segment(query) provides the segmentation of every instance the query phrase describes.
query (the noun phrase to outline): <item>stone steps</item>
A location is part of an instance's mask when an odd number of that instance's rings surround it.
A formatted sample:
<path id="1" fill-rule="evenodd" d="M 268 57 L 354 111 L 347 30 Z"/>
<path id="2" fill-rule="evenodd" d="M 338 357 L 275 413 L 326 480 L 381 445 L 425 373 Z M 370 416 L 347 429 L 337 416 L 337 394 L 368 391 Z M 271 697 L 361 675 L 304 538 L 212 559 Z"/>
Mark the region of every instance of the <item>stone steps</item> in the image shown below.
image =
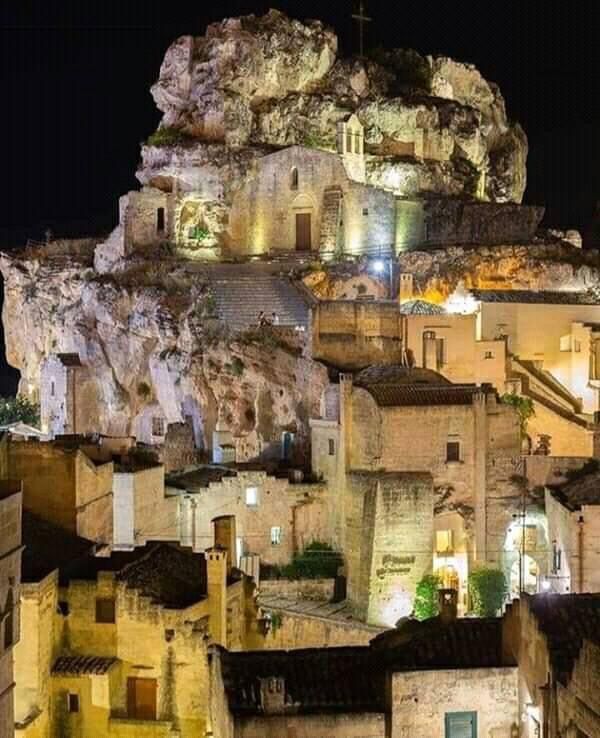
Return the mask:
<path id="1" fill-rule="evenodd" d="M 288 279 L 272 275 L 254 274 L 255 275 L 231 276 L 226 279 L 214 278 L 210 280 L 210 288 L 216 304 L 216 309 L 219 319 L 231 329 L 237 331 L 256 325 L 259 312 L 263 310 L 269 319 L 274 311 L 278 314 L 280 326 L 298 326 L 309 329 L 309 308 L 302 295 Z"/>

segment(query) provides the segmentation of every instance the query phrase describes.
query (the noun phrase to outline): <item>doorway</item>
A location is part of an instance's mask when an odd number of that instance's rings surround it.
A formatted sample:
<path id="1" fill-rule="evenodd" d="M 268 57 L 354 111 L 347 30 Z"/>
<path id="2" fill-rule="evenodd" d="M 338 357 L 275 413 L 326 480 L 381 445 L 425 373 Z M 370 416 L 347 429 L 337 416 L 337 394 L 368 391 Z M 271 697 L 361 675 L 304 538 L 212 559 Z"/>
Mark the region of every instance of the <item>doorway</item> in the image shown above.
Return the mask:
<path id="1" fill-rule="evenodd" d="M 296 213 L 296 251 L 310 251 L 312 247 L 311 240 L 311 213 Z"/>
<path id="2" fill-rule="evenodd" d="M 539 568 L 535 560 L 526 554 L 512 564 L 510 575 L 510 589 L 512 598 L 518 598 L 520 593 L 520 586 L 527 594 L 536 594 L 538 590 Z"/>
<path id="3" fill-rule="evenodd" d="M 157 683 L 155 679 L 130 677 L 127 681 L 127 712 L 129 718 L 141 720 L 156 720 L 157 708 Z"/>

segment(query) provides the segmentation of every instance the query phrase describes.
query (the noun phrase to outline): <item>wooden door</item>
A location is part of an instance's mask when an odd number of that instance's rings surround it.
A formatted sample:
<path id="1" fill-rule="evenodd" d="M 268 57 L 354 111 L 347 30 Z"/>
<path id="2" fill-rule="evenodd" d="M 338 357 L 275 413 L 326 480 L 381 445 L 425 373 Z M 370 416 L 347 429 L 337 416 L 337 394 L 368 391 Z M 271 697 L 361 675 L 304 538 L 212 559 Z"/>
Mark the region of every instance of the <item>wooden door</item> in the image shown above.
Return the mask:
<path id="1" fill-rule="evenodd" d="M 311 251 L 311 213 L 296 213 L 296 251 Z"/>
<path id="2" fill-rule="evenodd" d="M 156 720 L 157 708 L 157 684 L 155 679 L 129 677 L 127 683 L 127 693 L 128 717 L 143 720 Z"/>
<path id="3" fill-rule="evenodd" d="M 455 713 L 446 713 L 445 720 L 445 738 L 477 738 L 477 716 L 476 712 L 457 712 Z"/>

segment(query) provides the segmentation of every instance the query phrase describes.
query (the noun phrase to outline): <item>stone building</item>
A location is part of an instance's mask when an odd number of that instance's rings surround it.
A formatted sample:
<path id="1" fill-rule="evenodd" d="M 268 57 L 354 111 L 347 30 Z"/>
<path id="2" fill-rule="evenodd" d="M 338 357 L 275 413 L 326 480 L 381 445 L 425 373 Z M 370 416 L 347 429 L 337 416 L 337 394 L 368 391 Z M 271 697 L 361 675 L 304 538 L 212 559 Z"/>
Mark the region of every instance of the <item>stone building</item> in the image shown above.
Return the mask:
<path id="1" fill-rule="evenodd" d="M 548 583 L 552 591 L 563 594 L 568 593 L 600 592 L 600 551 L 597 543 L 600 538 L 600 475 L 596 470 L 585 474 L 585 467 L 574 479 L 560 486 L 545 487 L 545 508 L 548 524 L 548 535 L 551 545 L 548 564 Z"/>
<path id="2" fill-rule="evenodd" d="M 19 621 L 19 608 L 21 577 L 21 555 L 22 551 L 21 530 L 22 497 L 20 484 L 3 478 L 0 482 L 0 734 L 1 738 L 11 738 L 14 734 L 14 699 L 15 677 L 18 673 L 14 666 L 14 653 L 21 636 Z"/>
<path id="3" fill-rule="evenodd" d="M 72 434 L 82 431 L 80 403 L 81 381 L 84 370 L 78 354 L 74 353 L 48 354 L 41 365 L 40 374 L 40 411 L 42 431 L 52 437 L 57 435 Z"/>
<path id="4" fill-rule="evenodd" d="M 111 454 L 96 455 L 92 446 L 81 448 L 81 439 L 63 439 L 62 441 L 42 442 L 38 440 L 24 441 L 11 441 L 8 447 L 9 475 L 23 480 L 23 500 L 24 506 L 41 517 L 74 534 L 100 542 L 111 544 L 113 532 L 113 463 Z"/>
<path id="5" fill-rule="evenodd" d="M 16 699 L 18 736 L 35 738 L 74 734 L 92 737 L 109 735 L 132 738 L 142 735 L 170 738 L 175 734 L 190 738 L 205 734 L 209 709 L 209 684 L 207 646 L 212 642 L 234 650 L 261 643 L 250 580 L 231 565 L 230 550 L 221 545 L 230 541 L 236 525 L 229 519 L 216 522 L 215 545 L 199 555 L 176 544 L 153 542 L 129 552 L 116 552 L 107 558 L 87 555 L 91 543 L 66 534 L 63 550 L 54 545 L 59 529 L 37 518 L 25 527 L 29 552 L 24 571 L 27 587 L 23 597 L 22 630 L 26 633 L 17 656 L 20 679 Z"/>
<path id="6" fill-rule="evenodd" d="M 600 667 L 600 596 L 596 594 L 560 595 L 547 594 L 533 597 L 525 595 L 510 606 L 505 616 L 504 633 L 506 648 L 517 659 L 519 666 L 519 688 L 523 738 L 592 738 L 600 734 L 600 706 L 597 687 L 597 677 Z"/>
<path id="7" fill-rule="evenodd" d="M 305 482 L 292 482 L 286 477 L 278 477 L 265 471 L 223 466 L 209 466 L 168 478 L 167 494 L 172 502 L 176 503 L 178 524 L 177 539 L 196 550 L 204 550 L 212 539 L 211 520 L 222 515 L 234 515 L 236 520 L 236 566 L 244 557 L 257 558 L 260 563 L 272 565 L 289 564 L 293 555 L 315 540 L 328 543 L 332 541 L 327 510 L 327 487 L 323 483 Z"/>
<path id="8" fill-rule="evenodd" d="M 505 540 L 519 503 L 519 492 L 510 479 L 519 472 L 520 442 L 516 412 L 500 402 L 492 387 L 454 384 L 431 370 L 391 366 L 369 368 L 353 376 L 341 374 L 339 384 L 330 386 L 323 399 L 320 419 L 311 420 L 313 469 L 328 481 L 331 496 L 330 515 L 336 543 L 348 559 L 348 596 L 372 623 L 391 625 L 411 611 L 414 588 L 419 579 L 433 567 L 448 586 L 458 590 L 460 609 L 466 606 L 467 573 L 475 561 L 493 562 L 511 570 L 514 550 L 506 551 Z M 386 617 L 382 597 L 392 609 Z M 390 503 L 399 516 L 385 510 Z M 402 588 L 398 587 L 398 575 L 405 580 Z M 376 565 L 380 553 L 384 558 Z"/>
<path id="9" fill-rule="evenodd" d="M 233 654 L 220 650 L 213 650 L 211 670 L 213 681 L 213 733 L 216 738 L 314 738 L 325 735 L 337 738 L 382 738 L 388 736 L 419 738 L 476 738 L 480 736 L 512 738 L 519 724 L 518 671 L 512 657 L 503 651 L 502 624 L 500 620 L 456 620 L 446 623 L 435 619 L 421 624 L 412 622 L 378 636 L 369 646 L 283 652 Z"/>

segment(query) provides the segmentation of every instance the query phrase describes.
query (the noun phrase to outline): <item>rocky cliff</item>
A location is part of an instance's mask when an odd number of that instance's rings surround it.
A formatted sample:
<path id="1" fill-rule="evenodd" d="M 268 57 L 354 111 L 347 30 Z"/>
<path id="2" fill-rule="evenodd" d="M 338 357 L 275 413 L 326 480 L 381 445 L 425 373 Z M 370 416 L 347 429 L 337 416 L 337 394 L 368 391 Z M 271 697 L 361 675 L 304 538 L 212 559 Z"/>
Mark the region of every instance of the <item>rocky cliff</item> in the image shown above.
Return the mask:
<path id="1" fill-rule="evenodd" d="M 214 429 L 231 431 L 240 461 L 273 455 L 284 431 L 296 433 L 300 462 L 308 444 L 308 418 L 318 416 L 320 395 L 328 379 L 325 368 L 302 355 L 302 346 L 266 332 L 249 331 L 231 336 L 211 318 L 213 308 L 203 280 L 181 266 L 140 263 L 114 276 L 96 275 L 89 256 L 75 255 L 1 255 L 0 266 L 6 283 L 3 314 L 8 362 L 21 371 L 21 393 L 37 397 L 41 362 L 49 353 L 78 352 L 86 368 L 84 401 L 89 419 L 89 429 L 111 435 L 135 434 L 144 438 L 143 427 L 153 415 L 163 415 L 170 424 L 184 421 L 184 414 L 193 419 L 200 445 L 210 448 Z"/>
<path id="2" fill-rule="evenodd" d="M 340 59 L 336 34 L 318 21 L 298 22 L 272 9 L 266 16 L 234 18 L 209 26 L 203 37 L 184 36 L 175 41 L 167 51 L 152 95 L 163 116 L 160 129 L 143 148 L 138 177 L 143 184 L 156 184 L 176 178 L 182 188 L 194 189 L 198 180 L 210 177 L 224 197 L 237 181 L 231 175 L 240 165 L 248 166 L 268 148 L 300 144 L 334 150 L 337 123 L 355 112 L 364 126 L 367 155 L 367 181 L 405 196 L 427 193 L 454 195 L 481 193 L 493 201 L 521 202 L 526 182 L 527 139 L 521 127 L 508 121 L 503 98 L 497 86 L 485 80 L 475 67 L 443 57 L 423 57 L 411 50 L 374 51 L 369 59 Z M 201 170 L 188 171 L 191 163 Z"/>

